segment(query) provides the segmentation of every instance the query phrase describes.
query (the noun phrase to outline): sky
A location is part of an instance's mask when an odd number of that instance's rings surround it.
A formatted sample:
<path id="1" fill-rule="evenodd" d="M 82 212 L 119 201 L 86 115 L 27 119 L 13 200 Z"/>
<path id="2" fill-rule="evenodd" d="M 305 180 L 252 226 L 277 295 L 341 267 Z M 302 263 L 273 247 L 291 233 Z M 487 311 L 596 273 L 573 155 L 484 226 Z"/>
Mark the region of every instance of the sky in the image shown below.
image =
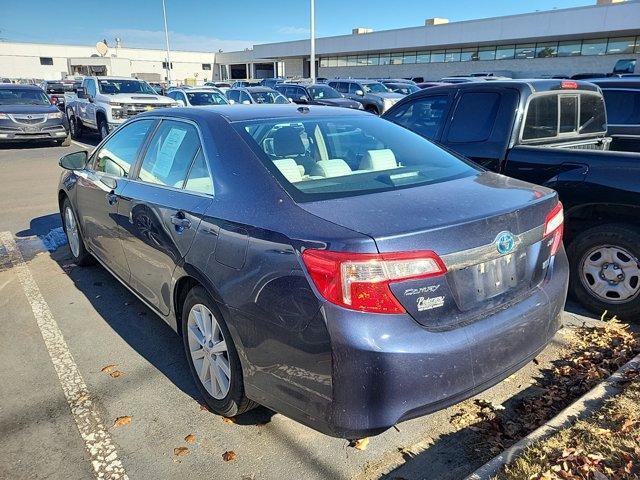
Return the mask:
<path id="1" fill-rule="evenodd" d="M 119 36 L 124 47 L 164 48 L 162 8 L 161 0 L 25 0 L 0 0 L 0 41 L 12 41 L 91 45 L 105 38 L 111 46 Z M 259 43 L 286 41 L 309 38 L 309 0 L 166 0 L 171 49 L 178 50 L 213 51 L 220 49 L 226 51 L 241 50 Z M 347 34 L 355 27 L 366 27 L 381 30 L 422 25 L 425 18 L 442 17 L 457 21 L 595 4 L 595 0 L 586 1 L 582 0 L 458 0 L 447 2 L 432 0 L 316 0 L 316 28 L 318 37 Z"/>

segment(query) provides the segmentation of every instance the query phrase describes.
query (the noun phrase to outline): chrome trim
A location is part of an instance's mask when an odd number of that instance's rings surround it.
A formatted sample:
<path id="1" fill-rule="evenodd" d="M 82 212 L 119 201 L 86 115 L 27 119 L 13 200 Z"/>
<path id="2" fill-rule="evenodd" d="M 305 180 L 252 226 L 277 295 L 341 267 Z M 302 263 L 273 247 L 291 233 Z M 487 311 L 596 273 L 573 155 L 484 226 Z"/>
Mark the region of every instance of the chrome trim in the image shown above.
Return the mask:
<path id="1" fill-rule="evenodd" d="M 507 254 L 501 255 L 498 251 L 495 242 L 470 249 L 458 252 L 442 255 L 441 258 L 449 271 L 464 269 L 470 266 L 486 262 L 497 258 L 515 253 L 522 248 L 527 247 L 540 241 L 543 239 L 544 225 L 541 225 L 517 235 L 514 234 L 515 240 L 515 246 L 513 250 Z"/>
<path id="2" fill-rule="evenodd" d="M 48 120 L 48 116 L 47 112 L 42 114 L 8 114 L 8 117 L 15 123 L 22 125 L 26 125 L 30 126 L 37 125 L 44 123 Z"/>

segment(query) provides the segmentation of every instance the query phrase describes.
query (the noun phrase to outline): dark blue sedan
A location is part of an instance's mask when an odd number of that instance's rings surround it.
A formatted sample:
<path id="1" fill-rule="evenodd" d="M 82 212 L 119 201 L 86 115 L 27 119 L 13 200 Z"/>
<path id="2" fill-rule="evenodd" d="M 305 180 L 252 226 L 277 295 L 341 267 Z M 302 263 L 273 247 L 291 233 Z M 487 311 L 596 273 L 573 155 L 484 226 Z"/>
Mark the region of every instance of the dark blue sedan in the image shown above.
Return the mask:
<path id="1" fill-rule="evenodd" d="M 485 171 L 397 125 L 359 111 L 316 106 L 259 106 L 158 110 L 137 116 L 106 138 L 91 155 L 81 151 L 62 158 L 59 204 L 73 257 L 80 266 L 96 259 L 180 334 L 194 380 L 212 411 L 233 417 L 259 403 L 330 435 L 354 439 L 376 434 L 401 421 L 435 411 L 476 394 L 518 370 L 544 348 L 559 327 L 567 290 L 568 266 L 562 242 L 563 210 L 554 191 Z"/>

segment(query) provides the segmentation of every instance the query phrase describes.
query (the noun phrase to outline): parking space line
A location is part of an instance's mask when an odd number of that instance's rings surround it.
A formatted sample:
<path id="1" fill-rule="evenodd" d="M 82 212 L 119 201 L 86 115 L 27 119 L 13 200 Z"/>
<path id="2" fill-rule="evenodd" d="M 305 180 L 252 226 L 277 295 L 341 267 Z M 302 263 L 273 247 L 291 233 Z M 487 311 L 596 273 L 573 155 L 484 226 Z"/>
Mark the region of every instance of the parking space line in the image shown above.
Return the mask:
<path id="1" fill-rule="evenodd" d="M 96 147 L 94 145 L 86 144 L 79 142 L 75 140 L 71 140 L 71 143 L 75 144 L 77 146 L 90 150 L 94 148 Z"/>
<path id="2" fill-rule="evenodd" d="M 58 378 L 80 434 L 84 441 L 97 479 L 128 479 L 110 435 L 102 420 L 63 336 L 48 306 L 11 233 L 3 231 L 0 235 L 0 245 L 4 245 L 11 264 L 15 271 L 33 312 Z"/>

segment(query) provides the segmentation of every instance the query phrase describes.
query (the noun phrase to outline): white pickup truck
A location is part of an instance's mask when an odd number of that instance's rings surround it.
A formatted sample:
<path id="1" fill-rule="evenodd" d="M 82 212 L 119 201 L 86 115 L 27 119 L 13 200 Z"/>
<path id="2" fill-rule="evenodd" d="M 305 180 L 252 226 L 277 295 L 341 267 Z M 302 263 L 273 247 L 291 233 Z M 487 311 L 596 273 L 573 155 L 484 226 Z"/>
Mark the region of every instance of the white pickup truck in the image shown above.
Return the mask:
<path id="1" fill-rule="evenodd" d="M 91 76 L 83 78 L 82 86 L 77 90 L 77 98 L 69 101 L 66 107 L 66 111 L 69 121 L 71 136 L 76 139 L 80 137 L 85 130 L 97 131 L 101 138 L 105 138 L 111 131 L 136 114 L 157 108 L 178 106 L 177 102 L 168 97 L 158 95 L 147 82 L 133 78 L 119 77 L 102 77 Z"/>

